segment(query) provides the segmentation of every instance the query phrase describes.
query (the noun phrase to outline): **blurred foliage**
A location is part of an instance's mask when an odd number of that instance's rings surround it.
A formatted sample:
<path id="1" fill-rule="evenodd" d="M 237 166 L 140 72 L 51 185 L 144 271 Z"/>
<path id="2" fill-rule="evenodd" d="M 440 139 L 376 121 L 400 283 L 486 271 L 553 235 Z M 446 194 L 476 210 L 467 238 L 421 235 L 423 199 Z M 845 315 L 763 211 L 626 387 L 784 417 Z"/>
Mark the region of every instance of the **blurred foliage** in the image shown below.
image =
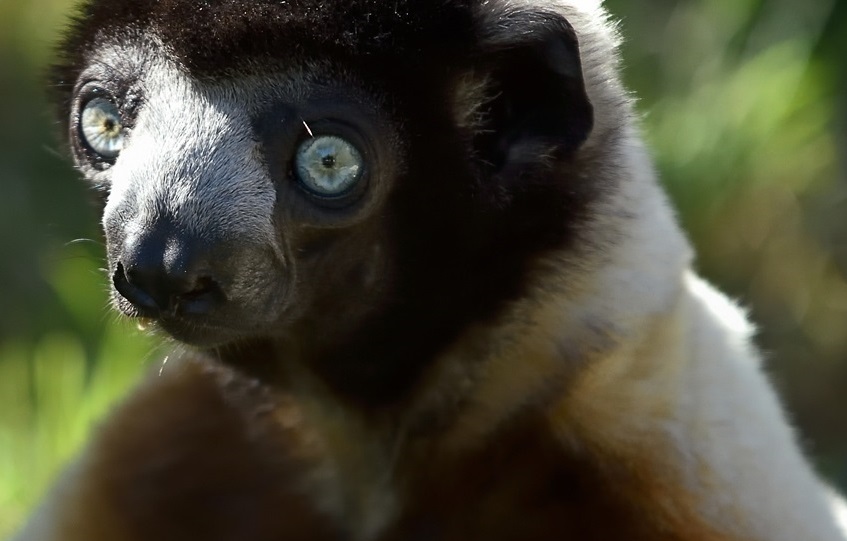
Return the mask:
<path id="1" fill-rule="evenodd" d="M 746 305 L 762 328 L 758 339 L 768 356 L 768 366 L 797 423 L 807 449 L 827 477 L 847 488 L 847 107 L 847 0 L 700 0 L 606 0 L 624 35 L 625 77 L 640 99 L 645 134 L 653 147 L 658 167 L 698 251 L 700 271 Z M 159 360 L 166 351 L 108 314 L 97 218 L 83 183 L 77 179 L 58 145 L 42 75 L 72 0 L 0 0 L 0 269 L 0 539 L 17 526 L 61 466 L 82 445 L 91 426 L 151 362 Z"/>

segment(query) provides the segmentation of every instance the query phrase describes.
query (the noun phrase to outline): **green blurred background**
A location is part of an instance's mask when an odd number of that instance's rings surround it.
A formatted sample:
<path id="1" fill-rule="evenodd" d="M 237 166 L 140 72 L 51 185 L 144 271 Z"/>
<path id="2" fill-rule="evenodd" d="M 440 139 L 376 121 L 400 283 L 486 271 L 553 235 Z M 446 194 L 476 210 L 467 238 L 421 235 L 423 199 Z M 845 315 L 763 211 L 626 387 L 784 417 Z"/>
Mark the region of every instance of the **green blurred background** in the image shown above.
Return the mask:
<path id="1" fill-rule="evenodd" d="M 769 370 L 794 418 L 806 449 L 825 477 L 847 489 L 847 106 L 847 0 L 607 0 L 625 35 L 625 77 L 639 96 L 645 131 L 664 179 L 699 254 L 698 269 L 745 305 L 761 328 L 758 341 L 767 354 Z M 56 139 L 51 110 L 46 101 L 43 74 L 54 41 L 68 13 L 71 0 L 0 0 L 0 299 L 0 539 L 15 529 L 62 464 L 80 447 L 92 425 L 147 366 L 163 357 L 166 350 L 108 312 L 98 219 L 84 184 L 76 178 Z"/>

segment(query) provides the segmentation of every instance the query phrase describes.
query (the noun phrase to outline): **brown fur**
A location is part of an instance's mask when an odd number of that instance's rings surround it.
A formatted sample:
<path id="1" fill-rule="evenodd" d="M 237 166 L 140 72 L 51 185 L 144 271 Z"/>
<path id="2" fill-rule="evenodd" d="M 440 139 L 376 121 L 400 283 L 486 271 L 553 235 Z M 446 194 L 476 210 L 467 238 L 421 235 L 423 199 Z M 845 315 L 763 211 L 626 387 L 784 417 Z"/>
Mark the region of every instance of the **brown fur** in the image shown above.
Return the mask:
<path id="1" fill-rule="evenodd" d="M 623 462 L 600 456 L 589 448 L 565 447 L 542 416 L 532 413 L 514 421 L 476 451 L 448 459 L 436 461 L 419 472 L 421 482 L 410 507 L 414 511 L 408 514 L 388 539 L 435 539 L 448 541 L 469 539 L 550 541 L 567 539 L 592 540 L 725 540 L 696 519 L 693 513 L 681 513 L 677 516 L 662 512 L 661 503 L 674 498 L 674 489 L 655 483 L 656 475 L 640 469 L 642 464 Z"/>
<path id="2" fill-rule="evenodd" d="M 321 477 L 335 461 L 345 462 L 361 443 L 333 436 L 329 422 L 320 427 L 308 404 L 293 395 L 279 394 L 217 365 L 185 360 L 169 364 L 161 375 L 155 375 L 102 426 L 77 474 L 82 483 L 75 484 L 60 522 L 66 541 L 226 540 L 355 539 L 358 533 L 321 513 Z M 702 524 L 688 505 L 691 501 L 672 481 L 672 471 L 653 471 L 663 463 L 661 447 L 646 453 L 616 454 L 590 444 L 568 443 L 553 409 L 532 406 L 479 441 L 458 450 L 442 437 L 413 439 L 403 443 L 399 462 L 371 465 L 393 470 L 398 495 L 404 503 L 394 524 L 379 539 L 391 541 L 486 539 L 490 541 L 576 539 L 585 540 L 728 541 Z"/>
<path id="3" fill-rule="evenodd" d="M 210 539 L 227 540 L 334 539 L 330 525 L 316 514 L 299 493 L 297 486 L 305 481 L 298 472 L 309 471 L 308 465 L 318 452 L 316 438 L 300 423 L 297 405 L 223 369 L 185 361 L 152 378 L 103 425 L 82 466 L 78 491 L 69 498 L 76 503 L 66 512 L 67 541 L 120 541 Z"/>

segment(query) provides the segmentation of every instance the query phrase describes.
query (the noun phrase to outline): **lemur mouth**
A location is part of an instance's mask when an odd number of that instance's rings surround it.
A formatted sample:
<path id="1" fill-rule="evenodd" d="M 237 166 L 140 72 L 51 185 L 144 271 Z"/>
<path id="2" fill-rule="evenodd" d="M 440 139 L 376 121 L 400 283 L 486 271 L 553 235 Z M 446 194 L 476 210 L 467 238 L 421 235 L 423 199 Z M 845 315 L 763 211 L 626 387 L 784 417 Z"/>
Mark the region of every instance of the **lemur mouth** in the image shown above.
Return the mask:
<path id="1" fill-rule="evenodd" d="M 242 340 L 253 334 L 249 330 L 233 327 L 229 325 L 219 325 L 202 319 L 175 317 L 163 317 L 155 320 L 145 319 L 141 321 L 149 328 L 153 325 L 177 341 L 187 345 L 199 348 L 214 348 Z"/>

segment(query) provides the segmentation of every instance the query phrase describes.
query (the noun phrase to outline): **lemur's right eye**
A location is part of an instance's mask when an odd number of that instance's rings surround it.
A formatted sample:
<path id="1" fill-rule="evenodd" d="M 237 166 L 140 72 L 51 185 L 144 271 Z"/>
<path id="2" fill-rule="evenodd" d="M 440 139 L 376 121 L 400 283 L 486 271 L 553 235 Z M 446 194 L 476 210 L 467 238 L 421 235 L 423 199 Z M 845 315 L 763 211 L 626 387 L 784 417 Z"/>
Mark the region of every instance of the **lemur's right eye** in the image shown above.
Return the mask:
<path id="1" fill-rule="evenodd" d="M 80 115 L 79 125 L 83 141 L 90 149 L 102 157 L 108 159 L 115 159 L 122 150 L 124 142 L 124 126 L 120 112 L 115 104 L 110 100 L 98 97 L 92 99 L 85 104 Z"/>

